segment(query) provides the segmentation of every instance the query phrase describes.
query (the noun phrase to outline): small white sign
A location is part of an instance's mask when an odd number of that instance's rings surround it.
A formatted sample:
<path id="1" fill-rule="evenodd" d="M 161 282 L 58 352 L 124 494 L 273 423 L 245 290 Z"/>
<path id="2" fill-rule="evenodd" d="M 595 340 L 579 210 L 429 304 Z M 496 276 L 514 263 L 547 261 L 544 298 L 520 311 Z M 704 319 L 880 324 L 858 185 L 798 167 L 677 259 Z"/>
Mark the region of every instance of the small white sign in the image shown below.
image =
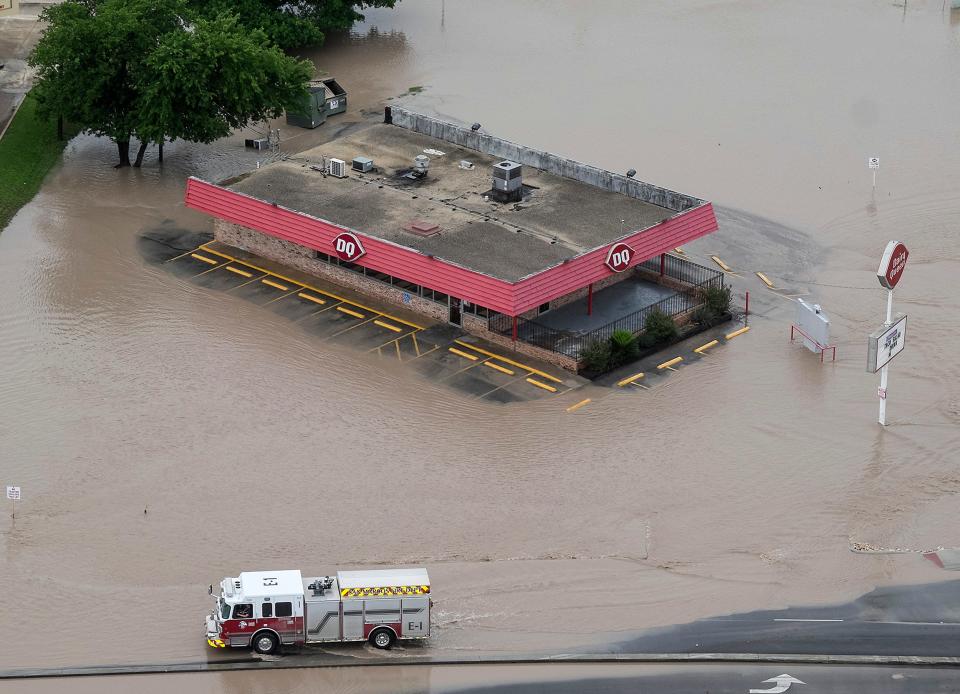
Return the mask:
<path id="1" fill-rule="evenodd" d="M 18 486 L 6 486 L 6 495 L 7 499 L 15 501 L 21 499 L 21 488 Z"/>
<path id="2" fill-rule="evenodd" d="M 868 160 L 868 167 L 871 169 L 879 169 L 880 165 L 880 161 L 879 157 L 869 157 Z"/>
<path id="3" fill-rule="evenodd" d="M 887 393 L 885 388 L 880 387 L 879 389 L 878 387 L 878 397 L 882 400 L 886 399 L 886 397 Z"/>
<path id="4" fill-rule="evenodd" d="M 337 99 L 333 99 L 329 101 L 329 106 L 330 110 L 338 108 L 339 104 L 339 100 Z"/>
<path id="5" fill-rule="evenodd" d="M 899 313 L 892 324 L 879 329 L 869 336 L 868 347 L 868 358 L 867 373 L 875 373 L 888 363 L 902 351 L 905 345 L 905 336 L 907 324 L 907 316 Z"/>

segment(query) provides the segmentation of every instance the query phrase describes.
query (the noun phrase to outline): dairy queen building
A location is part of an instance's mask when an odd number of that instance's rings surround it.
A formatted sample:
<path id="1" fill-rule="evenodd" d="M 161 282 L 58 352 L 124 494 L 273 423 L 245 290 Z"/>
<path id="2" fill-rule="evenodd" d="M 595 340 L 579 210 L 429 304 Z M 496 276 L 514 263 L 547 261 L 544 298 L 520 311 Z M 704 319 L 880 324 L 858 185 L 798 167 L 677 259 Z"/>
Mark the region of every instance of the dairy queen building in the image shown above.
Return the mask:
<path id="1" fill-rule="evenodd" d="M 682 322 L 698 304 L 702 287 L 722 285 L 722 274 L 687 261 L 673 250 L 718 229 L 711 203 L 622 175 L 494 137 L 477 126 L 465 127 L 388 106 L 383 121 L 359 125 L 343 138 L 218 184 L 191 177 L 186 187 L 185 205 L 214 217 L 214 239 L 411 310 L 507 347 L 576 371 L 584 344 L 622 329 L 641 332 L 645 313 L 656 307 Z"/>

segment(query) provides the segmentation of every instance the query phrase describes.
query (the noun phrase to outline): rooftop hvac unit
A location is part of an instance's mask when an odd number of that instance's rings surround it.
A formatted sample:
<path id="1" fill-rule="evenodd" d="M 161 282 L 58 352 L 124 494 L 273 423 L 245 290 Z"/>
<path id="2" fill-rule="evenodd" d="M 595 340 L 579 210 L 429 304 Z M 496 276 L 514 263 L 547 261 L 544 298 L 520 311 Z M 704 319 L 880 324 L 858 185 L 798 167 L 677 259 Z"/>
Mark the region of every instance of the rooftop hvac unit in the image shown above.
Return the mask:
<path id="1" fill-rule="evenodd" d="M 329 161 L 329 174 L 334 177 L 340 178 L 344 178 L 347 176 L 346 169 L 346 162 L 343 160 L 332 158 Z"/>
<path id="2" fill-rule="evenodd" d="M 492 193 L 494 198 L 500 202 L 519 202 L 522 198 L 522 165 L 515 162 L 504 160 L 493 165 L 493 180 Z"/>
<path id="3" fill-rule="evenodd" d="M 355 157 L 352 162 L 352 166 L 353 170 L 361 172 L 370 172 L 373 168 L 373 160 L 367 157 Z"/>

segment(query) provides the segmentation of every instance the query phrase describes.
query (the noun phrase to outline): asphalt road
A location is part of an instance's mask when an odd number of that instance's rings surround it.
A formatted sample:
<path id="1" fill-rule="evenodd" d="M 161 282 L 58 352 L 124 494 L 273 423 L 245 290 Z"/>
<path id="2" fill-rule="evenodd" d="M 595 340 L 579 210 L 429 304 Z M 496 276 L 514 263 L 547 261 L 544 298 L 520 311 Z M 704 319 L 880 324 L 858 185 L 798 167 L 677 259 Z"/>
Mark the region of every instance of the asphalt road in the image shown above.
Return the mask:
<path id="1" fill-rule="evenodd" d="M 876 694 L 898 693 L 922 694 L 930 692 L 957 692 L 960 687 L 960 669 L 913 668 L 842 666 L 757 666 L 741 665 L 721 666 L 690 664 L 664 671 L 658 668 L 606 665 L 580 669 L 570 679 L 548 679 L 510 683 L 495 683 L 485 686 L 456 690 L 462 694 L 479 694 L 490 692 L 501 694 L 723 694 L 730 693 L 747 694 L 752 690 L 769 690 L 771 694 L 865 693 Z M 432 687 L 422 691 L 439 692 L 452 690 Z M 785 674 L 798 682 L 774 679 Z"/>
<path id="2" fill-rule="evenodd" d="M 607 653 L 726 653 L 960 656 L 960 580 L 941 583 L 878 589 L 846 604 L 823 607 L 762 611 L 701 620 L 687 624 L 648 631 L 612 646 Z"/>
<path id="3" fill-rule="evenodd" d="M 654 664 L 624 663 L 551 663 L 512 665 L 493 663 L 469 665 L 401 665 L 390 667 L 323 668 L 259 672 L 160 674 L 0 681 L 0 694 L 126 694 L 134 690 L 141 694 L 237 694 L 273 694 L 281 692 L 363 692 L 367 694 L 585 694 L 749 694 L 757 691 L 769 694 L 907 694 L 957 692 L 960 687 L 960 667 L 822 665 L 726 663 L 684 663 Z"/>

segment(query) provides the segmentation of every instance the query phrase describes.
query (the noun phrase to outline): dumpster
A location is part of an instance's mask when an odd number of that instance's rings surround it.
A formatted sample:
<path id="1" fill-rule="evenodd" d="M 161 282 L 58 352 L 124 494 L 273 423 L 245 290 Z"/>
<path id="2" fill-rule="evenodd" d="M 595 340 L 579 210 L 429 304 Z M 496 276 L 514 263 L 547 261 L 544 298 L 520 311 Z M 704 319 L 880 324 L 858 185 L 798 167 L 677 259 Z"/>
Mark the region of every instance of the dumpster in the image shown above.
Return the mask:
<path id="1" fill-rule="evenodd" d="M 288 111 L 286 115 L 286 124 L 311 129 L 323 124 L 328 116 L 345 112 L 347 107 L 347 93 L 335 79 L 330 78 L 323 80 L 311 82 L 307 96 L 304 100 L 302 108 L 296 111 Z"/>

